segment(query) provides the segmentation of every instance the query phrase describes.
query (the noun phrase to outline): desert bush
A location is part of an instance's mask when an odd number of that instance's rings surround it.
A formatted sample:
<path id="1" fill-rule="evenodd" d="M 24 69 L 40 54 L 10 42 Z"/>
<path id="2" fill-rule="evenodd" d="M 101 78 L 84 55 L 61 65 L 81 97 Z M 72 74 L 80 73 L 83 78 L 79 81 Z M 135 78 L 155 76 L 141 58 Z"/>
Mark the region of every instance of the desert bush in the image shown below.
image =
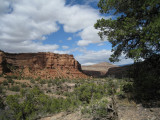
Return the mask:
<path id="1" fill-rule="evenodd" d="M 20 87 L 17 85 L 13 86 L 12 86 L 8 89 L 12 91 L 19 92 L 20 91 Z"/>
<path id="2" fill-rule="evenodd" d="M 34 79 L 30 79 L 30 82 L 34 84 L 35 82 L 35 80 Z"/>
<path id="3" fill-rule="evenodd" d="M 51 83 L 48 83 L 48 87 L 51 87 Z"/>
<path id="4" fill-rule="evenodd" d="M 104 86 L 102 85 L 97 85 L 94 83 L 85 83 L 79 86 L 80 87 L 75 88 L 75 94 L 78 98 L 79 100 L 83 102 L 90 103 L 91 99 L 99 99 L 103 97 L 104 94 L 105 96 L 106 91 Z"/>
<path id="5" fill-rule="evenodd" d="M 22 119 L 37 119 L 37 114 L 52 113 L 57 113 L 63 110 L 68 110 L 69 108 L 73 108 L 73 107 L 75 104 L 76 100 L 73 100 L 70 98 L 65 99 L 61 98 L 53 98 L 46 95 L 37 87 L 32 88 L 34 89 L 26 90 L 22 89 L 21 91 L 21 95 L 9 95 L 6 100 L 6 103 L 10 111 L 12 111 L 10 115 L 11 115 L 13 119 L 21 120 Z"/>
<path id="6" fill-rule="evenodd" d="M 38 77 L 34 80 L 36 81 L 40 81 L 41 79 L 42 78 Z"/>
<path id="7" fill-rule="evenodd" d="M 0 94 L 3 93 L 3 88 L 0 84 Z"/>
<path id="8" fill-rule="evenodd" d="M 40 80 L 40 84 L 46 84 L 46 80 Z"/>
<path id="9" fill-rule="evenodd" d="M 24 89 L 20 89 L 20 94 L 23 98 L 25 96 L 26 92 L 26 90 Z"/>
<path id="10" fill-rule="evenodd" d="M 133 92 L 133 82 L 126 82 L 122 87 L 122 91 L 124 91 L 126 93 Z"/>
<path id="11" fill-rule="evenodd" d="M 4 78 L 9 79 L 17 79 L 17 76 L 15 75 L 8 75 Z"/>
<path id="12" fill-rule="evenodd" d="M 115 95 L 116 91 L 118 87 L 118 86 L 117 82 L 112 79 L 109 79 L 106 85 L 107 85 L 107 94 L 110 95 Z"/>
<path id="13" fill-rule="evenodd" d="M 22 88 L 26 88 L 28 86 L 26 84 L 22 83 L 21 86 Z"/>
<path id="14" fill-rule="evenodd" d="M 4 101 L 3 98 L 2 99 L 0 95 L 0 109 L 4 109 L 5 107 Z"/>
<path id="15" fill-rule="evenodd" d="M 8 84 L 8 81 L 6 80 L 5 80 L 1 83 L 5 86 L 9 85 Z"/>
<path id="16" fill-rule="evenodd" d="M 108 114 L 107 106 L 108 102 L 109 101 L 105 99 L 105 100 L 100 101 L 98 104 L 94 104 L 92 107 L 92 113 L 95 120 L 98 120 L 99 118 L 99 120 L 103 118 L 107 118 Z"/>
<path id="17" fill-rule="evenodd" d="M 87 114 L 91 115 L 92 111 L 91 108 L 87 107 L 89 106 L 85 106 L 81 109 L 81 113 L 84 115 Z"/>
<path id="18" fill-rule="evenodd" d="M 85 106 L 81 109 L 81 113 L 85 115 L 87 114 L 93 117 L 93 120 L 96 120 L 107 119 L 108 113 L 109 115 L 108 108 L 107 107 L 109 103 L 107 99 L 105 97 L 101 99 L 97 101 L 98 100 L 96 100 L 88 105 L 89 106 Z"/>
<path id="19" fill-rule="evenodd" d="M 13 86 L 14 82 L 12 78 L 7 78 L 8 83 L 11 83 Z"/>

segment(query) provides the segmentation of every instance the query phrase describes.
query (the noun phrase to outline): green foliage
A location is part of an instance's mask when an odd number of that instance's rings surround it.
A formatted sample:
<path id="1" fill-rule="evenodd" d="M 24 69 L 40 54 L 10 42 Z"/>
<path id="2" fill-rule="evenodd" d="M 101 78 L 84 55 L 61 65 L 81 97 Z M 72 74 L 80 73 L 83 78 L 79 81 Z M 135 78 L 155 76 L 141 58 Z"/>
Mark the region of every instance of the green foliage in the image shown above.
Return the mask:
<path id="1" fill-rule="evenodd" d="M 4 101 L 1 97 L 0 95 L 0 109 L 4 109 L 5 108 Z"/>
<path id="2" fill-rule="evenodd" d="M 85 106 L 81 109 L 81 113 L 84 114 L 88 114 L 92 116 L 94 120 L 96 120 L 107 119 L 108 113 L 109 113 L 107 109 L 108 101 L 106 98 L 103 98 L 98 101 L 94 101 L 93 103 L 89 104 L 89 106 Z"/>
<path id="3" fill-rule="evenodd" d="M 8 75 L 4 78 L 9 79 L 16 79 L 19 78 L 15 75 Z"/>
<path id="4" fill-rule="evenodd" d="M 107 100 L 104 100 L 100 101 L 100 102 L 97 106 L 95 103 L 95 106 L 94 104 L 92 108 L 93 114 L 94 119 L 98 120 L 97 119 L 107 118 L 108 114 L 107 107 L 108 101 Z"/>
<path id="5" fill-rule="evenodd" d="M 40 79 L 42 78 L 38 77 L 34 80 L 37 81 L 42 80 Z"/>
<path id="6" fill-rule="evenodd" d="M 21 84 L 22 89 L 23 88 L 26 88 L 27 86 L 27 85 L 23 83 L 24 84 Z"/>
<path id="7" fill-rule="evenodd" d="M 27 90 L 21 89 L 20 93 L 22 94 L 20 95 L 9 95 L 6 100 L 6 103 L 9 108 L 9 111 L 11 111 L 11 114 L 8 114 L 8 118 L 10 116 L 12 116 L 12 118 L 18 120 L 35 119 L 37 118 L 37 114 L 54 113 L 61 112 L 59 111 L 66 110 L 71 110 L 71 107 L 73 110 L 76 105 L 77 101 L 71 97 L 71 98 L 64 99 L 60 98 L 53 98 L 46 95 L 37 87 L 32 88 L 34 89 Z"/>
<path id="8" fill-rule="evenodd" d="M 158 0 L 100 0 L 98 4 L 101 13 L 110 13 L 115 18 L 113 19 L 105 19 L 103 18 L 99 20 L 98 19 L 96 25 L 95 23 L 95 28 L 100 30 L 99 35 L 102 38 L 107 37 L 109 41 L 112 45 L 112 49 L 113 53 L 111 56 L 110 61 L 115 62 L 115 61 L 119 61 L 119 57 L 124 53 L 127 58 L 131 58 L 137 61 L 140 57 L 145 59 L 150 57 L 155 54 L 159 54 L 160 52 L 160 1 Z"/>
<path id="9" fill-rule="evenodd" d="M 9 83 L 5 80 L 1 83 L 5 86 L 9 85 L 7 84 Z"/>
<path id="10" fill-rule="evenodd" d="M 133 92 L 133 82 L 126 82 L 123 86 L 122 91 L 124 91 L 126 93 Z"/>
<path id="11" fill-rule="evenodd" d="M 12 78 L 8 77 L 10 78 L 7 78 L 8 83 L 11 83 L 13 85 L 14 82 Z"/>
<path id="12" fill-rule="evenodd" d="M 23 98 L 24 97 L 27 91 L 24 89 L 20 89 L 20 94 Z"/>
<path id="13" fill-rule="evenodd" d="M 65 81 L 66 80 L 57 78 L 53 80 L 52 81 L 52 85 L 60 86 L 61 84 L 65 82 Z"/>
<path id="14" fill-rule="evenodd" d="M 40 84 L 46 84 L 46 80 L 40 80 Z"/>
<path id="15" fill-rule="evenodd" d="M 157 56 L 152 56 L 152 57 L 148 59 L 143 62 L 139 63 L 136 63 L 134 69 L 134 81 L 133 85 L 134 89 L 134 94 L 136 98 L 136 99 L 141 100 L 147 100 L 160 99 L 160 73 L 160 55 L 155 55 Z"/>
<path id="16" fill-rule="evenodd" d="M 118 87 L 116 82 L 113 81 L 113 79 L 109 79 L 107 85 L 107 94 L 110 95 L 115 95 L 117 88 Z"/>
<path id="17" fill-rule="evenodd" d="M 16 85 L 14 86 L 12 86 L 8 89 L 12 91 L 19 92 L 20 90 L 20 86 Z"/>
<path id="18" fill-rule="evenodd" d="M 0 84 L 0 94 L 3 93 L 3 88 Z"/>
<path id="19" fill-rule="evenodd" d="M 35 82 L 35 80 L 34 79 L 30 79 L 30 82 L 34 84 Z"/>
<path id="20" fill-rule="evenodd" d="M 98 99 L 102 98 L 103 95 L 105 95 L 105 91 L 106 93 L 105 88 L 103 85 L 97 85 L 94 83 L 86 83 L 79 86 L 80 87 L 75 88 L 75 93 L 79 100 L 83 102 L 90 103 L 91 99 Z"/>

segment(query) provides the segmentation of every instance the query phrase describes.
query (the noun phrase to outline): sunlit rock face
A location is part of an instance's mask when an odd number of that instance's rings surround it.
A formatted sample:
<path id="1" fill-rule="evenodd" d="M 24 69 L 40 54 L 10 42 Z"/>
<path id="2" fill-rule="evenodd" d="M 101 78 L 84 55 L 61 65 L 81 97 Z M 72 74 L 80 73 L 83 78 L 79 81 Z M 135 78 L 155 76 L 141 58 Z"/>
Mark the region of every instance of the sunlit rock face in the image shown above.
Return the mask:
<path id="1" fill-rule="evenodd" d="M 0 74 L 4 73 L 9 74 L 21 75 L 25 77 L 30 77 L 37 78 L 37 77 L 49 79 L 52 78 L 86 78 L 87 76 L 82 73 L 81 70 L 81 66 L 78 61 L 75 60 L 73 56 L 74 55 L 61 54 L 57 54 L 48 52 L 30 53 L 20 53 L 16 54 L 14 53 L 10 53 L 0 52 Z"/>

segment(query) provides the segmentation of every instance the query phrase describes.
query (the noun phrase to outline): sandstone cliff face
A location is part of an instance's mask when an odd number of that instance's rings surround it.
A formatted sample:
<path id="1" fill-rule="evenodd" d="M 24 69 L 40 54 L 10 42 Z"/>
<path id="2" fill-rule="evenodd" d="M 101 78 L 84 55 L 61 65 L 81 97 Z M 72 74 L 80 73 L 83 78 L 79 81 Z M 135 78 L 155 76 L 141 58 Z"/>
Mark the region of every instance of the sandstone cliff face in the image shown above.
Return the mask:
<path id="1" fill-rule="evenodd" d="M 46 53 L 42 52 L 38 53 L 24 53 L 16 54 L 6 53 L 0 52 L 0 74 L 5 73 L 9 73 L 20 74 L 24 76 L 32 77 L 36 78 L 35 77 L 47 78 L 46 79 L 58 77 L 71 78 L 75 78 L 79 77 L 81 78 L 88 77 L 82 73 L 81 72 L 81 65 L 74 59 L 73 55 L 61 54 L 56 54 L 48 52 Z M 2 64 L 3 61 L 5 61 L 5 65 L 4 63 Z M 4 69 L 5 66 L 8 69 Z"/>

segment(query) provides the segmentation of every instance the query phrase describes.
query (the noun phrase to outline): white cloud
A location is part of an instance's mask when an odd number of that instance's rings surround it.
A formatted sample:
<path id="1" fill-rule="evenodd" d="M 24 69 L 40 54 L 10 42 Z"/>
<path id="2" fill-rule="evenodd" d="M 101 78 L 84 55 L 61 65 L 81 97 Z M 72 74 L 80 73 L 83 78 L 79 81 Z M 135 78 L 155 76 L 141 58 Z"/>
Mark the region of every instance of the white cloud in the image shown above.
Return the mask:
<path id="1" fill-rule="evenodd" d="M 68 46 L 62 46 L 63 49 L 68 49 L 70 47 Z"/>
<path id="2" fill-rule="evenodd" d="M 105 43 L 100 43 L 96 46 L 101 46 L 105 45 Z"/>
<path id="3" fill-rule="evenodd" d="M 83 54 L 79 55 L 75 57 L 82 65 L 89 65 L 98 63 L 103 62 L 108 62 L 112 64 L 119 65 L 128 64 L 133 63 L 133 60 L 129 59 L 125 59 L 123 54 L 123 56 L 121 56 L 121 60 L 120 62 L 112 63 L 109 61 L 109 58 L 112 53 L 110 50 L 108 50 L 102 49 L 104 50 L 96 51 L 84 51 Z"/>
<path id="4" fill-rule="evenodd" d="M 65 4 L 65 0 L 1 0 L 0 3 L 0 40 L 1 44 L 0 45 L 0 49 L 10 52 L 14 51 L 15 52 L 19 52 L 23 51 L 23 52 L 46 51 L 52 51 L 58 48 L 58 45 L 44 45 L 43 42 L 46 38 L 45 36 L 53 33 L 58 31 L 59 29 L 58 23 L 62 24 L 65 32 L 69 32 L 73 33 L 75 32 L 82 31 L 80 35 L 82 39 L 83 40 L 79 41 L 79 45 L 88 45 L 88 44 L 97 42 L 97 40 L 90 40 L 94 37 L 91 37 L 89 30 L 90 30 L 95 33 L 97 32 L 91 28 L 98 18 L 100 18 L 98 11 L 92 8 L 87 5 L 67 5 Z"/>
<path id="5" fill-rule="evenodd" d="M 68 37 L 67 41 L 68 40 L 72 40 L 72 37 Z"/>
<path id="6" fill-rule="evenodd" d="M 77 44 L 77 45 L 82 46 L 86 46 L 92 43 L 100 43 L 108 40 L 106 39 L 105 39 L 102 41 L 98 35 L 98 30 L 94 29 L 94 27 L 92 26 L 90 26 L 86 28 L 81 32 L 78 34 L 81 36 L 82 40 L 79 40 Z"/>

